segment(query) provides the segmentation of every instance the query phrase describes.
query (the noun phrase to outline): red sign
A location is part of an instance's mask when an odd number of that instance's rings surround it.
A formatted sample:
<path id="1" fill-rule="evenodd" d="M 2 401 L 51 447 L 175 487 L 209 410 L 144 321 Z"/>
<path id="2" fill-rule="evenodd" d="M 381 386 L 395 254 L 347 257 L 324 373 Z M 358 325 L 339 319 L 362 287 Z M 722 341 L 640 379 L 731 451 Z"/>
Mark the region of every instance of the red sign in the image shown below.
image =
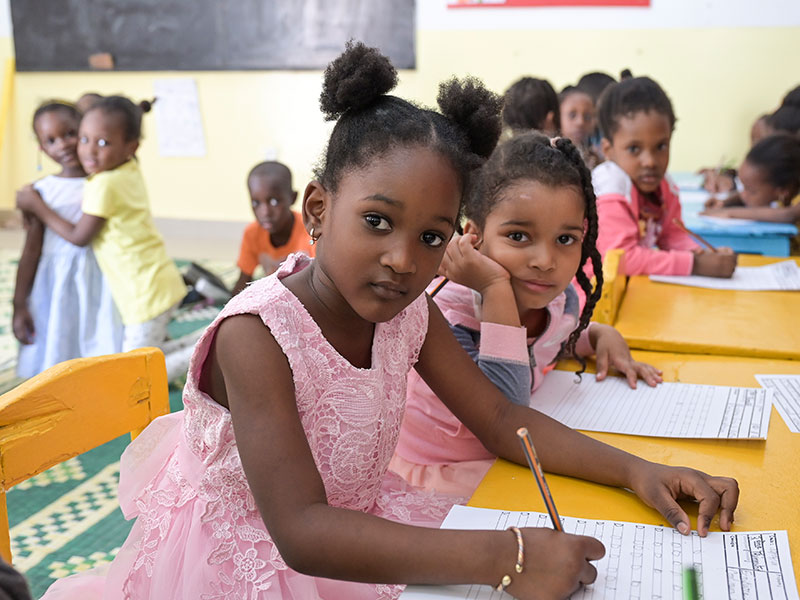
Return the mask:
<path id="1" fill-rule="evenodd" d="M 449 0 L 447 8 L 494 8 L 517 7 L 553 7 L 557 6 L 564 7 L 568 6 L 573 7 L 601 6 L 612 7 L 650 6 L 650 0 Z"/>

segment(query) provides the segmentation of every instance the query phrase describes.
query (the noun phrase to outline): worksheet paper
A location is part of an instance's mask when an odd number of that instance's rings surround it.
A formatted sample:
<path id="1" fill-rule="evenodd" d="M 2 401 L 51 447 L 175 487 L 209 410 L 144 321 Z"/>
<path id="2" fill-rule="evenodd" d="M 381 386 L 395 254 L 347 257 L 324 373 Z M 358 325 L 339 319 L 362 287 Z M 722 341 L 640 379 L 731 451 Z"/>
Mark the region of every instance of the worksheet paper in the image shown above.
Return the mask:
<path id="1" fill-rule="evenodd" d="M 737 266 L 732 277 L 728 279 L 693 275 L 685 276 L 650 275 L 650 280 L 663 283 L 722 290 L 763 291 L 793 291 L 800 290 L 800 267 L 792 259 L 767 265 L 752 267 Z"/>
<path id="2" fill-rule="evenodd" d="M 798 600 L 798 594 L 786 531 L 737 532 L 733 533 L 712 532 L 705 538 L 701 538 L 694 532 L 688 537 L 669 527 L 623 522 L 561 517 L 565 532 L 595 537 L 605 545 L 606 555 L 598 561 L 594 561 L 598 574 L 595 582 L 572 595 L 573 599 L 611 599 L 654 598 L 682 600 L 682 569 L 691 566 L 697 571 L 700 597 L 708 599 L 755 600 Z M 458 506 L 454 506 L 441 527 L 447 529 L 482 529 L 503 530 L 513 525 L 520 527 L 550 527 L 549 516 L 543 513 L 506 511 Z M 428 600 L 451 599 L 478 600 L 508 600 L 510 595 L 495 591 L 491 586 L 469 585 L 447 586 L 408 586 L 400 600 Z M 514 542 L 509 533 L 509 544 Z M 515 575 L 511 569 L 512 581 Z"/>
<path id="3" fill-rule="evenodd" d="M 156 101 L 153 106 L 155 112 L 159 154 L 165 157 L 202 157 L 206 155 L 206 148 L 197 88 L 195 80 L 191 78 L 172 78 L 168 79 L 158 79 L 153 82 Z"/>
<path id="4" fill-rule="evenodd" d="M 609 377 L 598 383 L 594 374 L 583 374 L 579 382 L 575 373 L 566 371 L 551 371 L 544 379 L 543 383 L 531 397 L 531 407 L 574 429 L 648 436 L 681 438 L 766 439 L 769 425 L 772 393 L 769 389 L 719 386 L 682 383 L 662 383 L 653 388 L 639 380 L 636 389 L 631 389 L 625 379 L 618 377 Z"/>
<path id="5" fill-rule="evenodd" d="M 761 386 L 773 392 L 772 399 L 779 413 L 790 430 L 795 433 L 800 433 L 800 375 L 754 375 Z"/>

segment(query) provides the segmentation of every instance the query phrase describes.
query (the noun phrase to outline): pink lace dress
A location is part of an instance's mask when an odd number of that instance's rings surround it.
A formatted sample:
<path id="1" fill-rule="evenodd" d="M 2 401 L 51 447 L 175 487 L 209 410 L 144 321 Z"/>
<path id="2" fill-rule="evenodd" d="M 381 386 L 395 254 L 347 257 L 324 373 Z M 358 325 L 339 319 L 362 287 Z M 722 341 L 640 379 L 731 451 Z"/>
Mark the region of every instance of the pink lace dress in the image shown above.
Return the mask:
<path id="1" fill-rule="evenodd" d="M 56 582 L 43 597 L 49 600 L 71 598 L 203 600 L 230 599 L 359 599 L 396 598 L 404 586 L 363 584 L 306 576 L 287 568 L 263 523 L 243 472 L 229 412 L 197 388 L 200 372 L 221 319 L 241 313 L 258 314 L 280 344 L 292 369 L 300 417 L 331 505 L 366 512 L 406 523 L 437 527 L 456 499 L 412 488 L 387 469 L 396 444 L 404 410 L 406 375 L 416 360 L 426 334 L 428 314 L 424 295 L 389 322 L 375 325 L 371 369 L 355 368 L 333 349 L 300 301 L 280 282 L 280 278 L 305 267 L 311 260 L 301 255 L 291 255 L 277 273 L 250 286 L 229 303 L 199 341 L 192 358 L 184 394 L 185 410 L 156 419 L 123 453 L 119 501 L 126 518 L 139 517 L 116 559 L 104 570 L 80 574 Z"/>

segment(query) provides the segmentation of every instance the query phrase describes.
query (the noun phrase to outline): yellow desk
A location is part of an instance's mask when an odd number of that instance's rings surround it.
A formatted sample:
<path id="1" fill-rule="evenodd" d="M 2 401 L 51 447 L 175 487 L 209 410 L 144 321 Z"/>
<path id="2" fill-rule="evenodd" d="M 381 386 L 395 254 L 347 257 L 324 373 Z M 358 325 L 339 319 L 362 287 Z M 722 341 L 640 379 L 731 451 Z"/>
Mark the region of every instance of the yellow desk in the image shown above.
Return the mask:
<path id="1" fill-rule="evenodd" d="M 800 434 L 792 434 L 773 407 L 767 441 L 721 440 L 685 440 L 593 433 L 587 435 L 647 459 L 671 465 L 691 466 L 712 474 L 736 477 L 742 494 L 735 516 L 735 531 L 788 529 L 795 575 L 800 579 Z M 633 355 L 664 370 L 665 381 L 759 387 L 753 375 L 759 373 L 800 374 L 800 362 L 660 353 L 636 351 Z M 635 495 L 624 490 L 551 474 L 547 480 L 560 514 L 567 516 L 661 524 L 666 522 L 659 513 L 643 504 Z M 499 459 L 488 473 L 470 500 L 470 506 L 546 512 L 534 479 L 528 469 Z M 684 505 L 694 522 L 696 505 Z M 717 520 L 711 530 L 719 530 Z"/>
<path id="2" fill-rule="evenodd" d="M 800 360 L 800 292 L 752 292 L 712 290 L 652 282 L 645 276 L 635 276 L 630 279 L 614 325 L 633 348 L 648 350 Z M 749 255 L 743 255 L 738 260 L 742 266 L 755 266 L 786 259 Z"/>

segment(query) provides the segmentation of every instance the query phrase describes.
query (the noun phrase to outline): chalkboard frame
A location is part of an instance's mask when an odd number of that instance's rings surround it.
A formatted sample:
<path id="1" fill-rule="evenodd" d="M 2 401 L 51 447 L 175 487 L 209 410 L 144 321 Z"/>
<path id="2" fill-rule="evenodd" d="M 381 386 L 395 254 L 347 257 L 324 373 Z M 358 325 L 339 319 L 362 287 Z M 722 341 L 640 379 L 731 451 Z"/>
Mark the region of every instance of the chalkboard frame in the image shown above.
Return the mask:
<path id="1" fill-rule="evenodd" d="M 416 66 L 415 39 L 415 0 L 10 0 L 17 71 L 91 71 L 89 56 L 99 53 L 111 53 L 115 71 L 309 70 L 322 68 L 340 53 L 348 39 L 357 39 L 381 49 L 397 68 L 412 69 Z"/>

